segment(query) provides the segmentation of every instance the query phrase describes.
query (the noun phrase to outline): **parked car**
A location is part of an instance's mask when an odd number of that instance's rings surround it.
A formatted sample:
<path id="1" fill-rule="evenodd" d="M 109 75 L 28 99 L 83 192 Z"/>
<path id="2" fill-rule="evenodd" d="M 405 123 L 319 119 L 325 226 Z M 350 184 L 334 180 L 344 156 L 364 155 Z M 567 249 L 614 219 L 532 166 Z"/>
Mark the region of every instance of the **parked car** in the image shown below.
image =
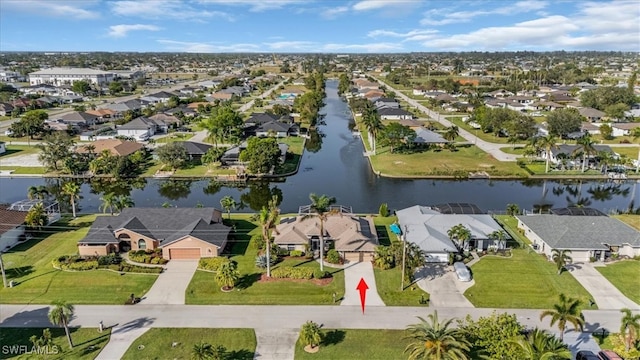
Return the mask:
<path id="1" fill-rule="evenodd" d="M 598 355 L 601 360 L 624 360 L 618 354 L 611 350 L 603 350 L 598 353 Z"/>
<path id="2" fill-rule="evenodd" d="M 579 351 L 576 355 L 576 360 L 600 360 L 600 358 L 592 352 L 590 351 L 582 350 L 584 351 Z"/>
<path id="3" fill-rule="evenodd" d="M 457 276 L 460 281 L 464 281 L 466 282 L 471 281 L 471 274 L 469 270 L 466 265 L 462 262 L 455 262 L 453 265 L 455 271 Z"/>

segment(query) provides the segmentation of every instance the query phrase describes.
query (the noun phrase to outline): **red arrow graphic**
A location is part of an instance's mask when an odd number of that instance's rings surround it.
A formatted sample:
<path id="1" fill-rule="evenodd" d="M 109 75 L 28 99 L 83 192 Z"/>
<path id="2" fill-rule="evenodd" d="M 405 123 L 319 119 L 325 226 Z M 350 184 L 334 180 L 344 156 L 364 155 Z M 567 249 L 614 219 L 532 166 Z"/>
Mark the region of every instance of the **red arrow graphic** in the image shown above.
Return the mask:
<path id="1" fill-rule="evenodd" d="M 365 306 L 366 292 L 369 288 L 364 279 L 362 278 L 361 278 L 356 288 L 359 291 L 362 310 L 362 311 L 364 315 Z"/>

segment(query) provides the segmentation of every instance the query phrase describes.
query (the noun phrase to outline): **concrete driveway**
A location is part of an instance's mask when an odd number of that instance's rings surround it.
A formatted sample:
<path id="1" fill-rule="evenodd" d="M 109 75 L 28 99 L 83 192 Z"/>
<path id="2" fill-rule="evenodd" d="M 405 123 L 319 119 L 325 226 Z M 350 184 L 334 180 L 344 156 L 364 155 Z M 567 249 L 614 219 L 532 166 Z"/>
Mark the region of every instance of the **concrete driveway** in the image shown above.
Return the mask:
<path id="1" fill-rule="evenodd" d="M 141 303 L 148 304 L 174 304 L 185 305 L 185 291 L 194 274 L 197 269 L 198 264 L 198 260 L 170 260 L 167 264 L 163 273 L 159 275 L 157 280 L 149 291 L 142 299 Z"/>
<path id="2" fill-rule="evenodd" d="M 634 310 L 640 310 L 640 306 L 625 296 L 614 286 L 599 272 L 595 269 L 594 264 L 588 263 L 576 263 L 565 266 L 567 269 L 582 286 L 589 292 L 596 303 L 599 309 L 617 309 L 628 308 Z"/>
<path id="3" fill-rule="evenodd" d="M 430 294 L 430 306 L 439 307 L 474 307 L 472 303 L 463 295 L 464 291 L 473 285 L 475 281 L 465 282 L 459 281 L 452 269 L 452 267 L 446 264 L 429 264 L 416 272 L 417 283 L 419 287 Z"/>
<path id="4" fill-rule="evenodd" d="M 299 329 L 275 329 L 272 327 L 267 328 L 256 328 L 255 330 L 257 343 L 254 359 L 259 360 L 294 360 L 295 347 L 299 333 Z"/>
<path id="5" fill-rule="evenodd" d="M 344 267 L 345 279 L 345 295 L 340 305 L 347 306 L 361 305 L 360 300 L 360 294 L 357 288 L 361 278 L 364 279 L 369 289 L 366 292 L 366 306 L 385 306 L 377 291 L 374 272 L 371 262 L 366 261 L 357 263 L 349 264 Z"/>

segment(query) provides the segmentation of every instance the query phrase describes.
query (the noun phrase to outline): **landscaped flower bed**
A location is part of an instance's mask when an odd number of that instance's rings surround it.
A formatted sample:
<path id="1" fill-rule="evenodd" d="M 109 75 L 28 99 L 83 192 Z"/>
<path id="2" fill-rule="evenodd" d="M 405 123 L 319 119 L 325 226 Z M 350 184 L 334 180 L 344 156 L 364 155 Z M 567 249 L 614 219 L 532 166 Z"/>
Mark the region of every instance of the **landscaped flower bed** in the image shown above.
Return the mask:
<path id="1" fill-rule="evenodd" d="M 61 270 L 80 271 L 100 269 L 106 269 L 119 272 L 140 273 L 148 273 L 157 274 L 161 273 L 163 269 L 160 267 L 144 267 L 130 264 L 123 262 L 121 257 L 117 255 L 82 257 L 78 255 L 64 255 L 53 260 L 52 262 L 54 267 Z"/>
<path id="2" fill-rule="evenodd" d="M 135 250 L 129 251 L 128 256 L 130 261 L 141 263 L 150 264 L 155 264 L 162 265 L 166 264 L 169 260 L 162 258 L 162 249 L 157 249 L 155 250 Z"/>

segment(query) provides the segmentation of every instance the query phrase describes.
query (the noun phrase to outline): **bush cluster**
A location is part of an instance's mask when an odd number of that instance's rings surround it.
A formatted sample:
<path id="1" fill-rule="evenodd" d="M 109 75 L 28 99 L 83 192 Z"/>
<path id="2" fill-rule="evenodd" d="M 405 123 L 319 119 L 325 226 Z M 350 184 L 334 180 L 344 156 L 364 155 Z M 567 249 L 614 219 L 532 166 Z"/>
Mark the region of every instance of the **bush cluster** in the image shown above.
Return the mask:
<path id="1" fill-rule="evenodd" d="M 210 257 L 208 258 L 202 258 L 199 260 L 199 264 L 198 268 L 201 269 L 211 271 L 217 271 L 223 264 L 228 263 L 232 260 L 225 257 Z"/>
<path id="2" fill-rule="evenodd" d="M 133 250 L 128 253 L 129 259 L 134 262 L 150 264 L 158 264 L 162 265 L 167 263 L 169 260 L 162 258 L 162 249 L 157 249 L 153 250 Z"/>
<path id="3" fill-rule="evenodd" d="M 271 276 L 274 278 L 304 279 L 308 280 L 314 277 L 314 270 L 311 268 L 299 267 L 281 266 L 271 271 Z"/>
<path id="4" fill-rule="evenodd" d="M 304 254 L 304 252 L 300 250 L 292 250 L 289 252 L 289 256 L 294 257 L 302 257 Z"/>
<path id="5" fill-rule="evenodd" d="M 114 254 L 103 256 L 98 256 L 82 257 L 78 255 L 65 255 L 53 260 L 52 262 L 55 267 L 64 270 L 82 271 L 98 269 L 108 269 L 120 272 L 145 273 L 161 273 L 163 269 L 159 268 L 145 267 L 124 263 L 119 255 Z"/>
<path id="6" fill-rule="evenodd" d="M 332 264 L 337 264 L 341 263 L 341 258 L 339 254 L 335 249 L 332 249 L 327 252 L 326 261 Z"/>
<path id="7" fill-rule="evenodd" d="M 117 265 L 116 264 L 105 266 L 111 270 L 120 272 L 139 273 L 143 273 L 160 274 L 164 269 L 160 267 L 145 267 L 126 263 L 122 263 Z"/>

